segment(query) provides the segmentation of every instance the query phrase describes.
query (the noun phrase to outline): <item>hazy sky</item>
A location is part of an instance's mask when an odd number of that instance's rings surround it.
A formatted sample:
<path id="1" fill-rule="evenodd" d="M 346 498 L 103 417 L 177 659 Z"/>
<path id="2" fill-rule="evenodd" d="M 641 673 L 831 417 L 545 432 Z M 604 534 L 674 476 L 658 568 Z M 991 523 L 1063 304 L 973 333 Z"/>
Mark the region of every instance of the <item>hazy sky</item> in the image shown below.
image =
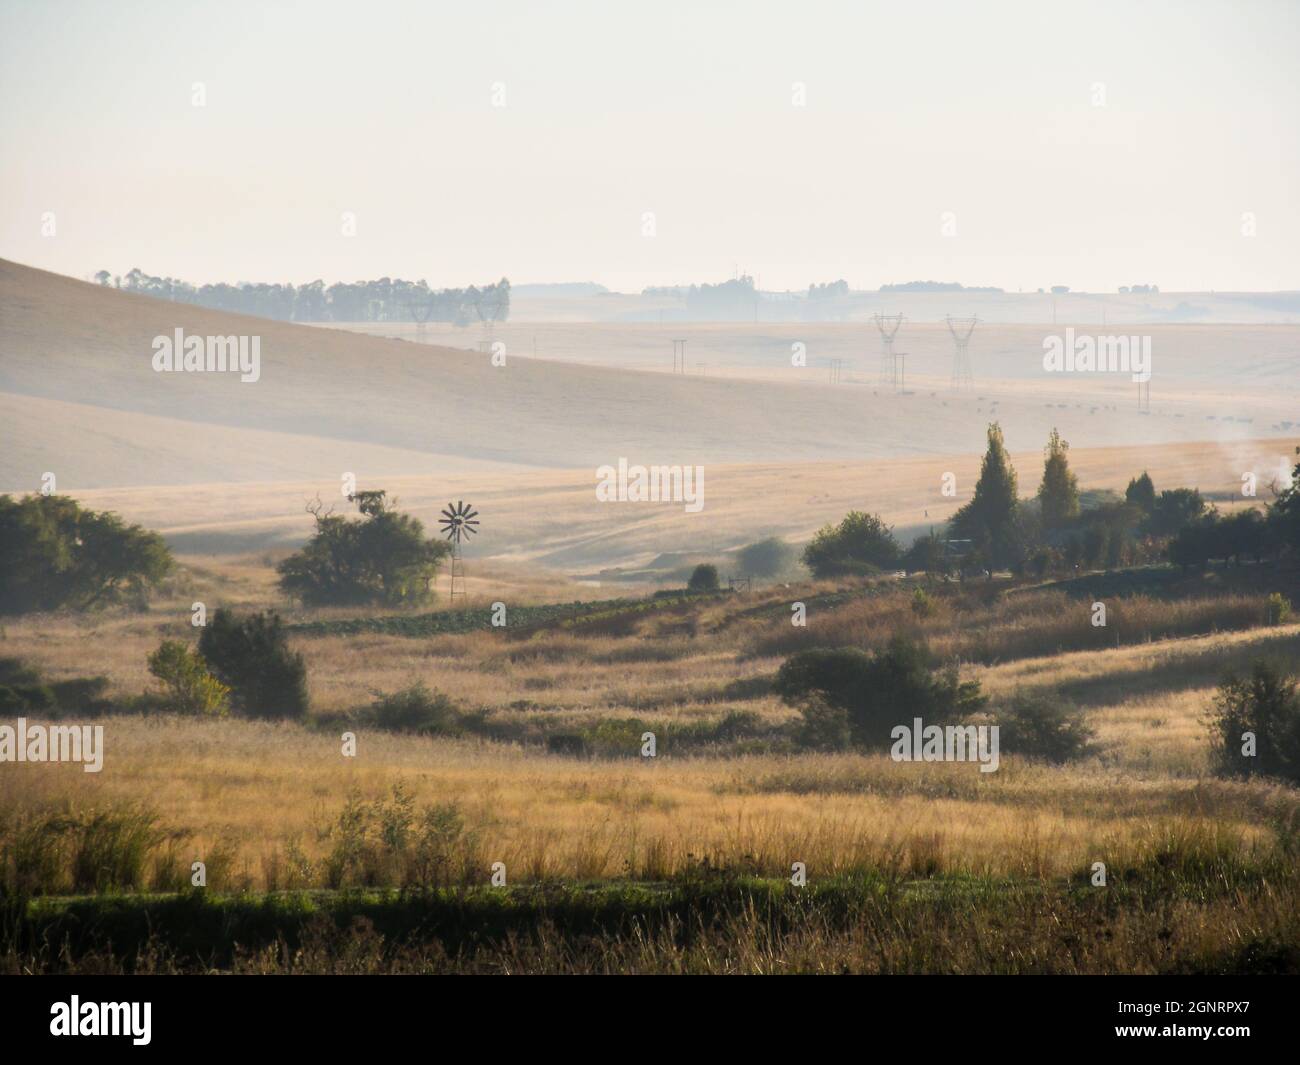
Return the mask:
<path id="1" fill-rule="evenodd" d="M 401 275 L 442 287 L 509 277 L 517 282 L 594 280 L 627 292 L 652 284 L 725 279 L 741 268 L 776 290 L 844 277 L 856 288 L 921 278 L 1034 290 L 1054 283 L 1101 291 L 1140 281 L 1166 289 L 1300 289 L 1300 2 L 959 3 L 686 3 L 240 2 L 0 0 L 0 256 L 79 276 L 134 267 L 191 280 L 330 281 Z M 356 235 L 343 236 L 343 212 L 355 213 Z M 1242 236 L 1244 213 L 1253 212 L 1256 236 Z M 55 236 L 42 235 L 44 213 L 54 212 Z M 193 106 L 194 82 L 202 82 L 207 106 Z"/>

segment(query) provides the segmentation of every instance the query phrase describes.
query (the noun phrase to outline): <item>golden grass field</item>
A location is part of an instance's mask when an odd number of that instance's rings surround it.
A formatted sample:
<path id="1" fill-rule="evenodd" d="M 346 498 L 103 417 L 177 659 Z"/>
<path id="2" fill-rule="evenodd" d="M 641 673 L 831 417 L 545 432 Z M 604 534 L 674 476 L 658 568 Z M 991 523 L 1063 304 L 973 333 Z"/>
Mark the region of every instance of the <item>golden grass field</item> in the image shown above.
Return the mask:
<path id="1" fill-rule="evenodd" d="M 811 642 L 868 646 L 909 625 L 906 592 L 880 589 L 817 612 L 828 585 L 776 588 L 615 625 L 541 631 L 526 637 L 490 632 L 426 639 L 384 635 L 302 637 L 317 720 L 304 724 L 119 717 L 106 719 L 106 769 L 96 776 L 72 766 L 7 766 L 0 776 L 0 803 L 29 805 L 148 801 L 180 835 L 182 855 L 224 854 L 229 886 L 301 886 L 318 881 L 342 805 L 354 788 L 365 801 L 384 798 L 399 782 L 421 803 L 456 803 L 475 836 L 480 871 L 500 860 L 521 879 L 668 878 L 702 861 L 776 876 L 799 860 L 820 876 L 863 868 L 888 868 L 905 875 L 964 874 L 1061 878 L 1099 860 L 1122 867 L 1184 838 L 1245 854 L 1271 847 L 1270 824 L 1296 814 L 1297 794 L 1283 785 L 1219 781 L 1209 773 L 1204 715 L 1220 676 L 1262 654 L 1293 662 L 1300 651 L 1300 625 L 1262 627 L 1262 594 L 1226 591 L 1209 582 L 1203 596 L 1172 604 L 1139 598 L 1120 603 L 1107 634 L 1088 626 L 1087 605 L 1029 588 L 983 608 L 965 592 L 937 591 L 941 609 L 919 626 L 938 652 L 966 660 L 963 670 L 997 701 L 1020 689 L 1046 689 L 1085 706 L 1099 744 L 1094 757 L 1062 768 L 1006 756 L 998 773 L 981 775 L 973 765 L 892 763 L 885 755 L 751 753 L 718 747 L 648 760 L 637 756 L 641 727 L 671 735 L 673 728 L 745 709 L 767 724 L 791 720 L 797 713 L 760 688 L 788 652 Z M 95 621 L 38 619 L 6 624 L 1 650 L 42 666 L 54 678 L 102 670 L 122 696 L 149 686 L 144 657 L 163 635 L 184 635 L 176 619 L 153 614 Z M 346 711 L 417 680 L 483 712 L 518 742 L 404 736 L 359 728 L 356 758 L 340 754 Z M 535 741 L 549 730 L 595 727 L 607 722 L 615 751 L 592 760 L 550 754 Z M 787 602 L 797 595 L 812 602 L 808 636 L 787 624 Z M 1160 631 L 1207 631 L 1224 625 L 1237 631 L 1159 639 Z"/>

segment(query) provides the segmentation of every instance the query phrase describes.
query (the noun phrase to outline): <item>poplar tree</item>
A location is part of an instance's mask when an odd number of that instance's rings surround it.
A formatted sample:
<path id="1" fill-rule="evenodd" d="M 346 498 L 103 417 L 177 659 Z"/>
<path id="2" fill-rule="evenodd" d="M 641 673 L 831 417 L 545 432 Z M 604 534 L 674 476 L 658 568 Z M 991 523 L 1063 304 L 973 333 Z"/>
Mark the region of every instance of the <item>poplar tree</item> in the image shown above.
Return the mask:
<path id="1" fill-rule="evenodd" d="M 1044 472 L 1038 493 L 1044 527 L 1051 529 L 1061 527 L 1077 516 L 1080 510 L 1077 478 L 1069 468 L 1067 454 L 1069 444 L 1061 439 L 1059 432 L 1054 427 L 1045 450 Z"/>

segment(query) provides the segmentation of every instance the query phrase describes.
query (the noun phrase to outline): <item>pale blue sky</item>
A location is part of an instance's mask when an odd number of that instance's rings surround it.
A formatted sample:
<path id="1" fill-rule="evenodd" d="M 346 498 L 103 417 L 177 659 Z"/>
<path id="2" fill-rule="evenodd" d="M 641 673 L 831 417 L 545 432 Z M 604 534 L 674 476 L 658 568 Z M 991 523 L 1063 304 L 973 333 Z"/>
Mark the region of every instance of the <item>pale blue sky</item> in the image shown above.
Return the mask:
<path id="1" fill-rule="evenodd" d="M 1300 2 L 968 3 L 598 3 L 92 2 L 0 0 L 0 256 L 75 275 L 134 267 L 197 281 L 423 277 L 440 287 L 509 276 L 515 283 L 591 279 L 628 292 L 649 285 L 726 278 L 739 266 L 777 290 L 845 277 L 856 288 L 921 278 L 1029 289 L 1055 284 L 1102 291 L 1139 281 L 1171 289 L 1300 289 Z M 357 235 L 340 234 L 342 212 L 356 212 Z M 191 106 L 192 83 L 205 83 L 207 106 Z M 57 236 L 41 235 L 45 211 L 56 213 Z M 1242 237 L 1243 213 L 1255 213 L 1257 236 Z M 655 237 L 642 236 L 642 213 L 655 212 Z M 793 83 L 806 84 L 806 107 L 792 106 Z M 956 236 L 941 235 L 945 211 L 955 215 Z M 506 107 L 493 107 L 493 83 L 503 83 Z M 1105 107 L 1093 106 L 1094 84 L 1105 83 Z"/>

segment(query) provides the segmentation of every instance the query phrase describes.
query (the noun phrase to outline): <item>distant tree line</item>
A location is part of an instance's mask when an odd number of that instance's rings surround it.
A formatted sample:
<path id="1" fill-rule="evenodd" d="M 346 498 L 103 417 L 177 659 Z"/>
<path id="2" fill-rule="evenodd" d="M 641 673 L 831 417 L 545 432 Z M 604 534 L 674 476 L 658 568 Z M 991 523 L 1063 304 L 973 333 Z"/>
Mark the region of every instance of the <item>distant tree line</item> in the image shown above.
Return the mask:
<path id="1" fill-rule="evenodd" d="M 984 293 L 1003 293 L 1003 289 L 991 286 L 977 287 L 968 287 L 956 282 L 939 282 L 927 280 L 923 281 L 919 280 L 902 283 L 881 285 L 879 291 L 883 293 L 888 292 L 896 293 L 901 292 L 961 292 Z"/>
<path id="2" fill-rule="evenodd" d="M 504 322 L 509 318 L 511 287 L 507 278 L 483 287 L 432 290 L 424 280 L 413 282 L 391 278 L 329 285 L 320 280 L 301 285 L 256 283 L 194 285 L 176 278 L 151 276 L 135 267 L 124 276 L 115 276 L 102 269 L 94 277 L 99 284 L 153 297 L 283 321 L 316 322 L 399 322 L 424 321 L 449 322 L 463 326 L 482 321 Z"/>

